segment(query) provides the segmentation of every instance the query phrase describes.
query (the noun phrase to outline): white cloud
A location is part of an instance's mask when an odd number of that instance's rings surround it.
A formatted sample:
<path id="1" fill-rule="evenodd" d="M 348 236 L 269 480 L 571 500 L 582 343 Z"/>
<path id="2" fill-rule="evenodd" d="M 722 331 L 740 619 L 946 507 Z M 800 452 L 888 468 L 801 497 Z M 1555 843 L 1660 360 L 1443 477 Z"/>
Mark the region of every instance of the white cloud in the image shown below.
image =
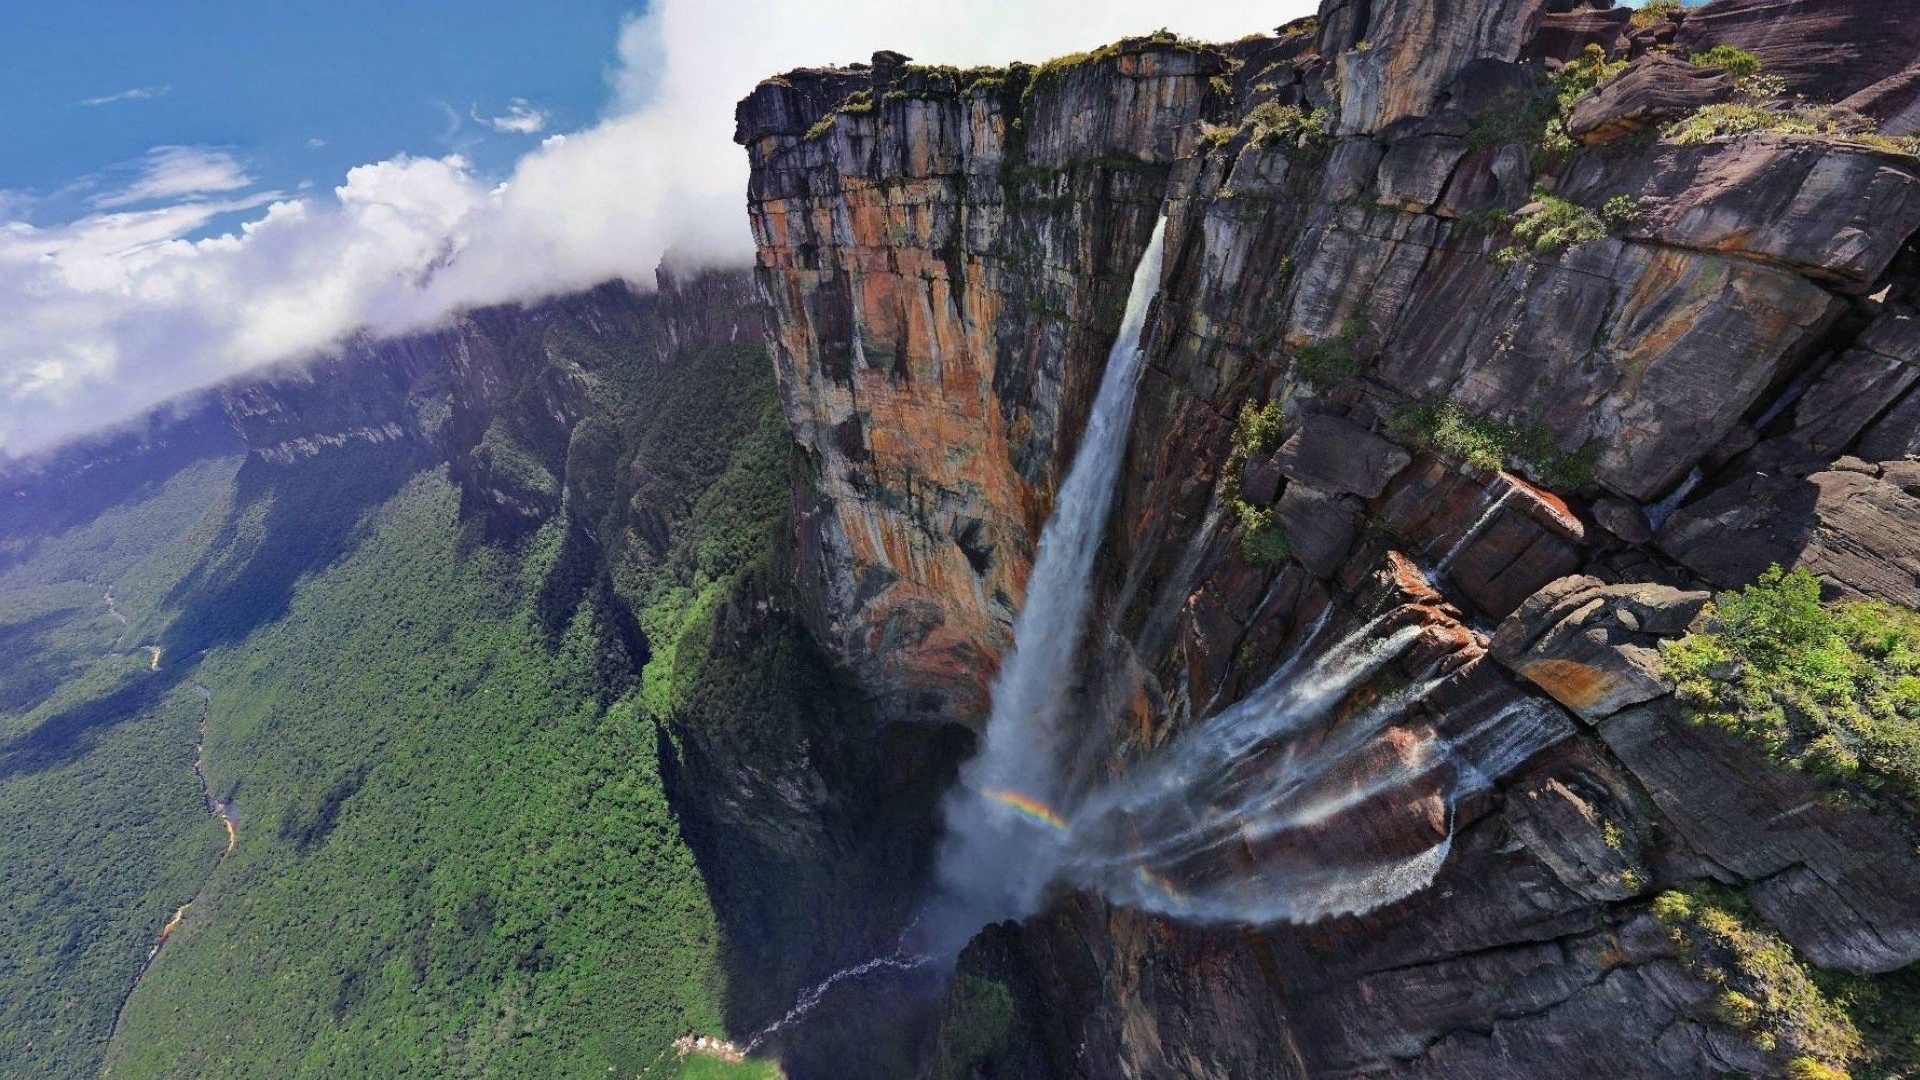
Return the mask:
<path id="1" fill-rule="evenodd" d="M 148 100 L 165 96 L 172 91 L 170 86 L 161 85 L 131 88 L 114 93 L 82 99 L 74 104 L 86 107 L 96 107 L 128 101 Z"/>
<path id="2" fill-rule="evenodd" d="M 734 104 L 763 77 L 796 67 L 866 59 L 876 49 L 893 48 L 929 62 L 969 64 L 1041 59 L 1162 27 L 1217 41 L 1268 28 L 1314 8 L 1313 0 L 1287 0 L 1252 10 L 1241 0 L 1191 0 L 1170 10 L 1163 0 L 984 0 L 959 6 L 876 0 L 821 0 L 801 6 L 772 0 L 663 0 L 622 28 L 605 119 L 584 131 L 545 137 L 500 183 L 479 175 L 462 156 L 400 157 L 356 168 L 333 190 L 238 198 L 251 181 L 241 164 L 222 150 L 156 147 L 133 184 L 95 200 L 99 212 L 60 226 L 0 226 L 0 453 L 23 453 L 83 430 L 130 418 L 179 393 L 209 385 L 256 366 L 321 350 L 357 329 L 399 333 L 432 326 L 463 307 L 537 298 L 621 277 L 646 284 L 663 256 L 743 265 L 753 254 L 743 206 L 746 155 L 731 142 Z M 223 215 L 250 210 L 253 216 L 225 236 L 187 240 Z M 134 210 L 135 203 L 169 199 L 177 204 Z"/>
<path id="3" fill-rule="evenodd" d="M 154 147 L 140 160 L 136 180 L 120 189 L 91 199 L 93 206 L 106 209 L 191 196 L 234 191 L 251 186 L 252 180 L 238 160 L 224 150 L 203 147 L 166 145 Z"/>
<path id="4" fill-rule="evenodd" d="M 471 114 L 476 121 L 486 124 L 498 132 L 527 135 L 537 134 L 545 128 L 551 116 L 547 111 L 534 106 L 523 98 L 513 98 L 504 114 L 492 117 L 482 117 L 476 108 Z"/>

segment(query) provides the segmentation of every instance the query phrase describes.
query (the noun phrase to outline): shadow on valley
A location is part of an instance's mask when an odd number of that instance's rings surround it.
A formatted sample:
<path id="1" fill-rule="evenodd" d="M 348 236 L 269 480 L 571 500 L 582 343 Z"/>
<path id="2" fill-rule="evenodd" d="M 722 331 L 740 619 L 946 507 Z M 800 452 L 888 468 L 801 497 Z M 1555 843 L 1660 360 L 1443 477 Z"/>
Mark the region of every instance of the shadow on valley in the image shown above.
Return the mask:
<path id="1" fill-rule="evenodd" d="M 91 748 L 94 733 L 100 729 L 132 719 L 159 703 L 178 681 L 178 676 L 167 674 L 160 678 L 137 678 L 102 696 L 91 699 L 61 711 L 0 746 L 0 782 L 24 773 L 42 771 L 78 758 Z"/>
<path id="2" fill-rule="evenodd" d="M 724 1015 L 729 1033 L 743 1042 L 785 1015 L 802 992 L 850 965 L 891 953 L 929 878 L 938 827 L 937 805 L 972 743 L 968 732 L 956 726 L 877 724 L 862 696 L 799 628 L 776 616 L 712 642 L 713 666 L 660 743 L 661 779 L 705 880 L 722 929 L 721 958 L 726 977 Z M 804 1021 L 782 1030 L 768 1045 L 793 1079 L 914 1076 L 944 1001 L 943 976 L 935 973 L 849 981 L 834 988 Z M 753 759 L 755 742 L 742 723 L 780 734 L 787 746 L 803 747 L 804 774 Z"/>
<path id="3" fill-rule="evenodd" d="M 364 515 L 390 498 L 423 465 L 418 449 L 406 444 L 342 448 L 286 467 L 250 458 L 237 474 L 233 499 L 213 541 L 160 604 L 172 620 L 158 640 L 164 662 L 156 670 L 131 673 L 107 690 L 56 712 L 0 745 L 0 779 L 53 768 L 87 754 L 101 729 L 135 719 L 190 677 L 196 657 L 206 649 L 243 639 L 254 630 L 285 615 L 300 579 L 323 569 L 350 549 L 360 534 Z M 38 704 L 72 674 L 55 664 L 9 665 L 0 691 L 9 703 Z M 9 655 L 59 654 L 50 637 L 68 614 L 59 612 L 7 628 L 1 645 Z"/>
<path id="4" fill-rule="evenodd" d="M 56 542 L 63 533 L 86 525 L 111 510 L 150 494 L 178 473 L 196 463 L 245 450 L 218 407 L 205 402 L 188 417 L 158 426 L 154 432 L 127 432 L 83 441 L 34 462 L 31 473 L 24 466 L 0 476 L 0 493 L 7 511 L 0 518 L 0 571 L 25 562 L 47 543 Z"/>
<path id="5" fill-rule="evenodd" d="M 349 551 L 363 531 L 365 515 L 395 495 L 412 475 L 428 464 L 423 452 L 410 442 L 374 445 L 354 444 L 284 466 L 250 458 L 236 476 L 233 503 L 206 555 L 169 593 L 162 605 L 176 616 L 160 641 L 167 655 L 185 657 L 245 638 L 250 632 L 285 615 L 300 579 L 323 569 Z"/>
<path id="6" fill-rule="evenodd" d="M 57 632 L 80 613 L 78 608 L 64 607 L 10 624 L 0 624 L 0 655 L 9 658 L 9 663 L 0 667 L 0 713 L 25 713 L 45 701 L 65 682 L 76 675 L 84 666 L 84 659 L 58 647 Z"/>

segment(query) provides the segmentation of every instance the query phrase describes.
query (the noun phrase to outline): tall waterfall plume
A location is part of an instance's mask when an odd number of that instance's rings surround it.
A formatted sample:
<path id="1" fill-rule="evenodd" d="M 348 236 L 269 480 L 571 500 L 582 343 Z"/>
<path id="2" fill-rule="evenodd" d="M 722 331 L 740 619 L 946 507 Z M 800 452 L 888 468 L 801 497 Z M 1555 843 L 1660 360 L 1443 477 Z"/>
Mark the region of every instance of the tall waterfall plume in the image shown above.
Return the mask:
<path id="1" fill-rule="evenodd" d="M 1525 701 L 1481 712 L 1477 703 L 1453 708 L 1443 734 L 1412 718 L 1420 703 L 1453 673 L 1430 669 L 1381 689 L 1376 677 L 1409 655 L 1423 629 L 1390 610 L 1328 641 L 1329 611 L 1264 684 L 1239 702 L 1200 720 L 1111 780 L 1074 786 L 1063 740 L 1090 614 L 1092 569 L 1111 509 L 1142 361 L 1146 317 L 1158 290 L 1163 252 L 1164 219 L 1143 256 L 1082 442 L 1042 534 L 1025 604 L 1014 623 L 1014 644 L 992 686 L 992 705 L 982 744 L 946 801 L 937 893 L 900 955 L 951 958 L 983 924 L 1032 915 L 1056 884 L 1086 889 L 1121 904 L 1200 922 L 1304 922 L 1375 909 L 1430 885 L 1450 851 L 1459 803 L 1571 732 L 1559 710 Z M 1505 504 L 1502 497 L 1468 531 L 1477 535 Z"/>
<path id="2" fill-rule="evenodd" d="M 1133 411 L 1147 316 L 1160 285 L 1166 223 L 1162 216 L 1134 274 L 1125 312 L 1081 441 L 1041 537 L 1024 604 L 1013 626 L 1014 644 L 991 687 L 992 705 L 980 753 L 962 769 L 961 782 L 945 804 L 947 833 L 939 858 L 941 894 L 924 921 L 931 949 L 952 953 L 983 924 L 1031 914 L 1057 873 L 1063 822 L 1053 810 L 1061 775 L 1060 726 L 1087 622 L 1093 561 L 1106 526 Z"/>

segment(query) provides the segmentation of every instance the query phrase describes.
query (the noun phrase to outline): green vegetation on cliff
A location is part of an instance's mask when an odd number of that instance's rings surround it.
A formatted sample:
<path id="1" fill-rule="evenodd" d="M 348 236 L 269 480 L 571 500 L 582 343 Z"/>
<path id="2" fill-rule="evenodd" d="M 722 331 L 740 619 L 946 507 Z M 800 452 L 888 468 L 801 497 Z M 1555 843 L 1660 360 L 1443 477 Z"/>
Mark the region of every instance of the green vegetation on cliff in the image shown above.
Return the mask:
<path id="1" fill-rule="evenodd" d="M 1708 611 L 1703 629 L 1663 648 L 1664 669 L 1693 716 L 1751 739 L 1778 761 L 1842 783 L 1844 789 L 1872 800 L 1893 799 L 1911 808 L 1920 804 L 1920 614 L 1886 603 L 1856 600 L 1823 605 L 1819 579 L 1804 568 L 1785 573 L 1776 566 L 1747 588 L 1720 594 Z"/>
<path id="2" fill-rule="evenodd" d="M 1843 1070 L 1864 1054 L 1862 1037 L 1842 1004 L 1815 982 L 1813 972 L 1778 935 L 1755 925 L 1735 896 L 1703 887 L 1688 892 L 1670 891 L 1655 899 L 1653 913 L 1674 938 L 1690 967 L 1718 991 L 1714 1006 L 1717 1020 L 1747 1033 L 1760 1049 L 1785 1056 L 1803 1074 L 1819 1076 L 1809 1069 Z"/>
<path id="3" fill-rule="evenodd" d="M 1714 1019 L 1745 1034 L 1759 1048 L 1784 1060 L 1787 1075 L 1805 1080 L 1909 1080 L 1920 1073 L 1920 968 L 1879 976 L 1859 976 L 1822 971 L 1805 962 L 1792 947 L 1760 921 L 1740 894 L 1716 885 L 1702 884 L 1661 894 L 1652 904 L 1652 913 L 1672 937 L 1689 969 L 1718 990 L 1711 1005 Z"/>
<path id="4" fill-rule="evenodd" d="M 1411 404 L 1397 412 L 1390 423 L 1391 431 L 1412 445 L 1435 452 L 1478 470 L 1490 472 L 1512 465 L 1535 476 L 1555 490 L 1578 490 L 1592 481 L 1595 448 L 1590 444 L 1573 453 L 1566 452 L 1553 443 L 1550 432 L 1543 425 L 1528 423 L 1508 423 L 1476 415 L 1455 401 L 1445 400 L 1435 403 Z"/>
<path id="5" fill-rule="evenodd" d="M 1018 1033 L 1012 991 L 1002 981 L 963 973 L 957 978 L 941 1025 L 936 1076 L 941 1080 L 969 1080 L 973 1077 L 1011 1075 L 1010 1068 L 1017 1065 L 1012 1050 Z"/>
<path id="6" fill-rule="evenodd" d="M 1227 494 L 1226 505 L 1241 527 L 1240 544 L 1243 555 L 1251 564 L 1272 568 L 1282 564 L 1291 556 L 1291 546 L 1271 507 L 1250 504 L 1240 492 L 1246 463 L 1251 459 L 1268 457 L 1281 446 L 1285 436 L 1286 416 L 1277 401 L 1258 406 L 1247 403 L 1238 416 L 1232 439 L 1233 450 L 1223 474 L 1222 485 Z"/>

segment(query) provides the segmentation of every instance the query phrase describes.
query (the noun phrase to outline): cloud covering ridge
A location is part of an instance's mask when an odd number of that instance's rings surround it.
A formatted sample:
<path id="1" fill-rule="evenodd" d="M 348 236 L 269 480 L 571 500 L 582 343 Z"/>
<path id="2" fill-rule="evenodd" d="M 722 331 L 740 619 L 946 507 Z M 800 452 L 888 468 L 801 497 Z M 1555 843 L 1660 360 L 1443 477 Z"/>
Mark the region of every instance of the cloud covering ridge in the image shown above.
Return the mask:
<path id="1" fill-rule="evenodd" d="M 663 0 L 621 26 L 603 119 L 582 131 L 547 135 L 502 178 L 483 175 L 464 156 L 399 156 L 356 167 L 328 191 L 258 192 L 245 164 L 227 148 L 157 145 L 134 165 L 132 180 L 90 198 L 93 213 L 59 224 L 0 223 L 0 341 L 0 456 L 26 454 L 87 430 L 132 418 L 171 398 L 267 364 L 326 350 L 357 331 L 389 336 L 430 328 L 473 306 L 538 299 L 621 277 L 645 284 L 663 257 L 714 265 L 745 264 L 753 255 L 744 212 L 745 156 L 731 142 L 733 106 L 761 77 L 797 67 L 860 60 L 886 47 L 932 62 L 966 64 L 1037 60 L 1165 26 L 1202 38 L 1223 39 L 1265 29 L 1311 9 L 1310 0 L 1255 6 L 1224 0 L 1196 0 L 1171 8 L 1161 0 L 1074 0 L 1044 5 L 1001 0 L 955 5 L 875 0 L 828 0 L 799 6 L 770 0 Z M 542 132 L 551 118 L 535 104 L 518 98 L 483 125 L 524 137 Z M 218 236 L 201 234 L 236 213 L 244 220 Z M 88 103 L 151 96 L 127 90 Z"/>

